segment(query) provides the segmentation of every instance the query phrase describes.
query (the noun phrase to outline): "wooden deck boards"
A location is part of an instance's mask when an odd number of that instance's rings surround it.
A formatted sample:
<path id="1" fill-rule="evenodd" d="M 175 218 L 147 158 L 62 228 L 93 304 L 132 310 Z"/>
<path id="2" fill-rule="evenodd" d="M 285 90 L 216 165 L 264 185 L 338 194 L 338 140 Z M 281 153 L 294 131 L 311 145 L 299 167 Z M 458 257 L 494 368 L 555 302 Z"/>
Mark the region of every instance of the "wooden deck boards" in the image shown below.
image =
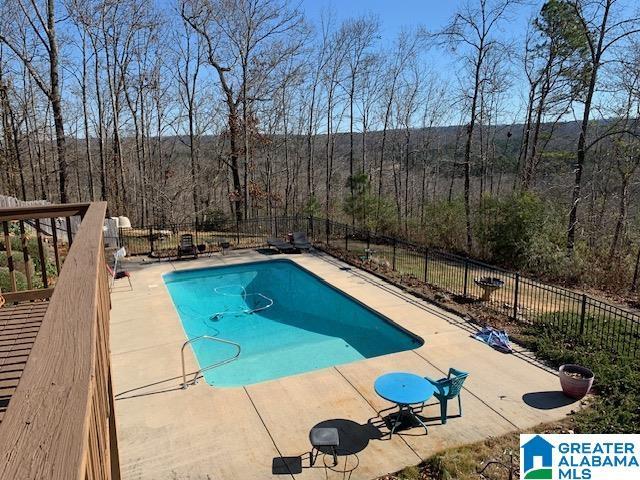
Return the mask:
<path id="1" fill-rule="evenodd" d="M 23 302 L 15 305 L 6 305 L 0 309 L 0 421 L 1 423 L 12 396 L 15 391 L 20 379 L 49 303 L 48 301 Z"/>

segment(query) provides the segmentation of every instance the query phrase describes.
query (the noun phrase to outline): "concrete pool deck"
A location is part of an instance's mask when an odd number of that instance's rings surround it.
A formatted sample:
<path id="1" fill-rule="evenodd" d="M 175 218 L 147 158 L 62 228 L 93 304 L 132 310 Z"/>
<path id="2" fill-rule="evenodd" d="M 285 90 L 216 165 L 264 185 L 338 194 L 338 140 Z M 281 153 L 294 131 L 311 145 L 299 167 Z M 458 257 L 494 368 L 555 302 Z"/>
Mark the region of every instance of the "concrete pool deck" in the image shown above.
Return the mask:
<path id="1" fill-rule="evenodd" d="M 424 345 L 415 349 L 238 388 L 214 388 L 203 381 L 182 391 L 180 349 L 186 339 L 182 326 L 160 275 L 168 271 L 282 258 L 247 249 L 190 261 L 173 262 L 132 259 L 123 266 L 132 272 L 133 291 L 124 280 L 118 281 L 112 293 L 111 334 L 112 368 L 122 479 L 259 479 L 282 478 L 317 479 L 342 478 L 342 474 L 324 470 L 322 454 L 313 468 L 308 468 L 309 430 L 320 423 L 339 426 L 343 447 L 357 455 L 358 465 L 350 479 L 371 479 L 419 462 L 438 451 L 562 418 L 578 406 L 561 395 L 557 377 L 520 349 L 513 355 L 502 354 L 470 337 L 473 327 L 457 316 L 407 294 L 377 278 L 321 253 L 285 256 L 424 339 Z M 376 412 L 392 405 L 375 395 L 372 384 L 379 375 L 392 371 L 407 371 L 436 378 L 446 376 L 449 366 L 470 372 L 462 394 L 464 417 L 457 417 L 457 401 L 450 402 L 448 424 L 440 425 L 438 405 L 431 401 L 421 414 L 428 419 L 429 433 L 418 427 L 388 438 L 388 430 Z M 287 463 L 280 458 L 303 456 L 302 472 L 276 475 L 271 468 Z M 185 350 L 188 373 L 199 369 L 190 349 Z M 342 456 L 338 467 L 356 458 Z"/>

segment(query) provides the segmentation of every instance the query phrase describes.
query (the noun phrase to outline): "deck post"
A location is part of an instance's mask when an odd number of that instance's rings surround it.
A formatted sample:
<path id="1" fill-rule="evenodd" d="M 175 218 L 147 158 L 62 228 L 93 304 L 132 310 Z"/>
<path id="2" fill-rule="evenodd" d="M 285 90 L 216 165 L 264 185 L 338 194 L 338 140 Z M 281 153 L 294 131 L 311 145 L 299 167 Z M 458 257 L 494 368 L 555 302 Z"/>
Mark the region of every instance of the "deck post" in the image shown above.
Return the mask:
<path id="1" fill-rule="evenodd" d="M 15 272 L 15 268 L 12 253 L 11 241 L 8 222 L 4 220 L 3 224 L 4 238 L 7 262 L 10 278 L 11 292 L 17 292 L 17 286 Z M 43 262 L 42 266 L 43 270 L 45 266 Z"/>
<path id="2" fill-rule="evenodd" d="M 39 217 L 35 219 L 35 224 L 37 240 L 38 250 L 38 254 L 40 262 L 42 279 L 43 286 L 45 289 L 49 287 L 46 269 L 46 258 L 44 252 L 44 248 L 42 238 L 42 234 L 40 221 Z"/>

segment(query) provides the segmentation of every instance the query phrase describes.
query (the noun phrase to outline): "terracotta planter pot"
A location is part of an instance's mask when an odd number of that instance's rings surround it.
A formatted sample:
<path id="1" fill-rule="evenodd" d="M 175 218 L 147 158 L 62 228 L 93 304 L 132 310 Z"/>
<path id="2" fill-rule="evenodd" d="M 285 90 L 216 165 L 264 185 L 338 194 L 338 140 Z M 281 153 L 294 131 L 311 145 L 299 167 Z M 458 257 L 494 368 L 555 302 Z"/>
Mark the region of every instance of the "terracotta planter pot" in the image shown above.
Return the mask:
<path id="1" fill-rule="evenodd" d="M 591 389 L 594 379 L 594 375 L 592 371 L 584 367 L 574 364 L 564 364 L 559 369 L 559 377 L 562 389 L 564 394 L 572 398 L 579 399 L 583 398 Z M 580 374 L 585 378 L 575 378 L 569 375 L 571 373 L 576 373 Z"/>

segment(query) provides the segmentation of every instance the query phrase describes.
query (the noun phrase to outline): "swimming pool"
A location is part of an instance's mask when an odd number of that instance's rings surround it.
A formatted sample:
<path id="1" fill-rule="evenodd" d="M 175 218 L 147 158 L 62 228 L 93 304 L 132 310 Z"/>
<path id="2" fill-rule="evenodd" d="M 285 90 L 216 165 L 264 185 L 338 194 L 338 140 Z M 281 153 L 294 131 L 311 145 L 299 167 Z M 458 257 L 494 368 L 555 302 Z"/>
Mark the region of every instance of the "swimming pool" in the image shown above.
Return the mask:
<path id="1" fill-rule="evenodd" d="M 290 260 L 272 260 L 237 265 L 178 271 L 166 273 L 163 277 L 189 340 L 206 334 L 241 344 L 241 353 L 237 360 L 204 372 L 206 383 L 221 387 L 241 386 L 416 348 L 422 345 L 422 340 L 397 326 L 387 319 L 331 286 Z M 191 344 L 201 369 L 235 354 L 235 347 L 210 341 L 198 341 Z"/>

